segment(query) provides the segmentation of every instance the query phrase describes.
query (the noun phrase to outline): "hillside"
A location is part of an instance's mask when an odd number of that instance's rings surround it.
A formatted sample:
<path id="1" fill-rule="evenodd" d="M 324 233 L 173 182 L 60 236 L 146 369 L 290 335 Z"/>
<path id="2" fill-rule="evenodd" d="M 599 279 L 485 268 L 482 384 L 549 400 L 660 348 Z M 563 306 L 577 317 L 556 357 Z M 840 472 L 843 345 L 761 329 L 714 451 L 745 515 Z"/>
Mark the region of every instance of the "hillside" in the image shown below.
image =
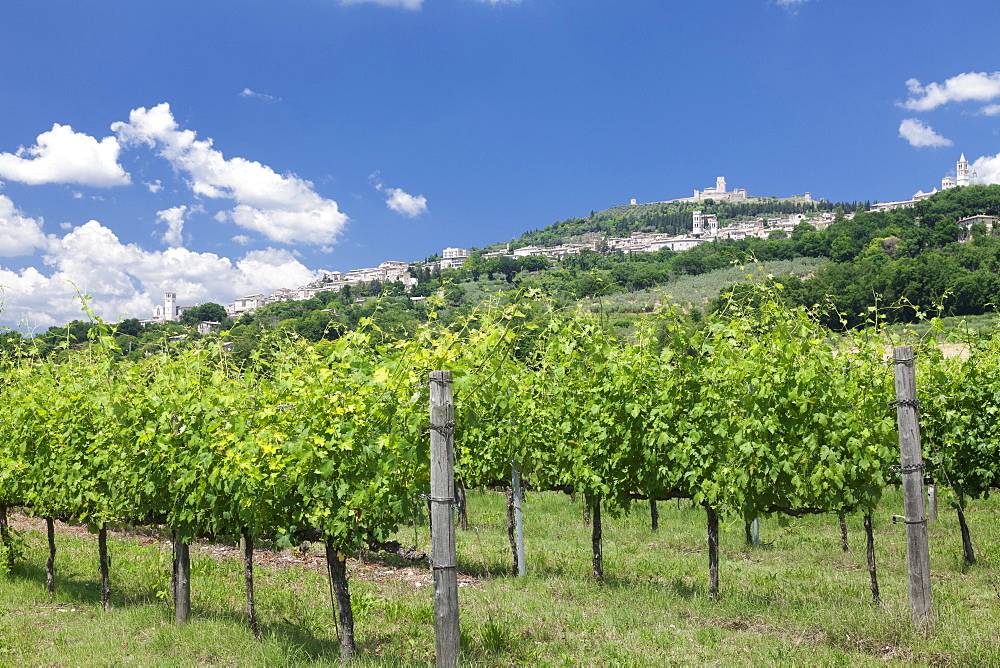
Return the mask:
<path id="1" fill-rule="evenodd" d="M 716 309 L 716 300 L 745 292 L 746 273 L 738 267 L 759 262 L 765 268 L 752 272 L 759 280 L 781 284 L 781 292 L 788 306 L 818 307 L 825 324 L 834 328 L 864 326 L 876 311 L 883 321 L 912 322 L 928 313 L 966 316 L 993 312 L 1000 301 L 1000 240 L 986 222 L 962 227 L 957 222 L 974 215 L 1000 216 L 1000 186 L 969 186 L 944 191 L 910 208 L 836 216 L 824 230 L 802 223 L 787 238 L 716 240 L 680 253 L 668 250 L 632 254 L 585 251 L 553 263 L 539 256 L 485 258 L 475 254 L 462 268 L 432 271 L 425 266 L 416 268 L 417 285 L 407 292 L 401 283 L 365 284 L 338 293 L 326 292 L 304 301 L 277 302 L 223 325 L 237 358 L 248 358 L 258 350 L 265 331 L 278 330 L 310 340 L 333 339 L 367 321 L 389 339 L 407 338 L 431 317 L 445 323 L 461 319 L 487 300 L 514 299 L 530 288 L 560 306 L 576 304 L 631 318 L 644 317 L 668 295 L 691 312 Z M 580 219 L 570 219 L 522 237 L 519 242 L 546 245 L 584 234 L 626 234 L 631 229 L 664 229 L 689 222 L 691 203 L 664 203 L 611 208 Z M 0 348 L 34 356 L 65 355 L 69 348 L 85 345 L 95 335 L 93 323 L 77 321 L 35 337 L 27 347 L 15 333 L 0 338 Z M 196 341 L 200 335 L 178 323 L 142 328 L 136 320 L 119 323 L 115 333 L 124 356 L 138 357 L 159 349 L 172 340 Z M 727 220 L 800 210 L 803 204 L 772 201 L 743 204 L 707 204 Z M 821 201 L 816 207 L 834 207 Z"/>
<path id="2" fill-rule="evenodd" d="M 860 203 L 833 203 L 822 201 L 807 203 L 769 198 L 756 198 L 745 202 L 716 202 L 709 200 L 702 202 L 658 202 L 619 206 L 592 213 L 586 217 L 569 218 L 538 230 L 527 231 L 511 242 L 511 249 L 531 245 L 544 247 L 553 246 L 582 238 L 625 237 L 634 232 L 653 232 L 680 235 L 691 231 L 692 213 L 696 209 L 717 216 L 721 225 L 740 220 L 749 220 L 759 217 L 775 217 L 798 213 L 834 211 L 839 207 L 843 211 L 855 211 Z M 506 244 L 493 244 L 490 248 L 498 247 Z"/>

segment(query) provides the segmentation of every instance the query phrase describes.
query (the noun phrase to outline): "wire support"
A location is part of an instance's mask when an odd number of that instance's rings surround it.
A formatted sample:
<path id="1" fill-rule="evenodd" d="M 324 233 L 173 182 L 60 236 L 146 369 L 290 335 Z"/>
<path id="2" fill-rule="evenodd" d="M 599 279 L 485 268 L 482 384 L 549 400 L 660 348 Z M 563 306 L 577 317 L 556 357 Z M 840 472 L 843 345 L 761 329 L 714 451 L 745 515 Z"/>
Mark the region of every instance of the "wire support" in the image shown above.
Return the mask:
<path id="1" fill-rule="evenodd" d="M 927 469 L 924 462 L 917 463 L 919 464 L 899 465 L 893 465 L 889 467 L 890 471 L 894 473 L 898 473 L 902 475 L 921 472 Z"/>
<path id="2" fill-rule="evenodd" d="M 296 408 L 297 404 L 277 404 L 279 405 L 261 406 L 251 406 L 229 409 L 219 409 L 218 413 L 229 413 L 247 411 L 261 411 L 269 408 L 281 410 L 292 410 Z"/>
<path id="3" fill-rule="evenodd" d="M 446 438 L 450 438 L 455 434 L 455 421 L 449 421 L 442 425 L 429 425 L 424 428 L 424 432 L 427 433 L 434 431 Z"/>

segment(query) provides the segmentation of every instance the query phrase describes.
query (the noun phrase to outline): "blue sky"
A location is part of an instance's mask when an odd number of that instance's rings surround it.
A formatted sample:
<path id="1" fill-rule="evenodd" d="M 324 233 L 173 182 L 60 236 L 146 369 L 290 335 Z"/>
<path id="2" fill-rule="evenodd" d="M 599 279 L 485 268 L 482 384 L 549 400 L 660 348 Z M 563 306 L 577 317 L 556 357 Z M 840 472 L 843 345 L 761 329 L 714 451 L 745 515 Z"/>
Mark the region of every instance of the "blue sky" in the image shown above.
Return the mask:
<path id="1" fill-rule="evenodd" d="M 907 0 L 744 0 L 725 2 L 650 0 L 185 0 L 160 2 L 4 0 L 0 22 L 0 284 L 4 289 L 0 324 L 34 331 L 81 316 L 74 289 L 88 293 L 102 318 L 148 317 L 165 290 L 177 291 L 179 303 L 228 302 L 243 295 L 302 285 L 324 270 L 346 271 L 390 260 L 416 261 L 447 246 L 481 246 L 612 205 L 681 198 L 725 175 L 729 186 L 762 196 L 810 193 L 831 200 L 898 200 L 938 186 L 963 151 L 987 182 L 1000 182 L 1000 62 L 994 54 L 1000 19 L 995 2 Z"/>

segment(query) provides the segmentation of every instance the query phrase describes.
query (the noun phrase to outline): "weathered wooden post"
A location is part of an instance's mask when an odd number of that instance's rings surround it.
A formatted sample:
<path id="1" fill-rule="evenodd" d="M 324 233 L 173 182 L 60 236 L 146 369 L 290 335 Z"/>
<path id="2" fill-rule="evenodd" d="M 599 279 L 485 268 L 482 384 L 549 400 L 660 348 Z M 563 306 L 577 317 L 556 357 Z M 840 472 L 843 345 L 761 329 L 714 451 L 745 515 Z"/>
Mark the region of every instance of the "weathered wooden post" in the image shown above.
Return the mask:
<path id="1" fill-rule="evenodd" d="M 189 616 L 191 603 L 191 570 L 189 544 L 187 539 L 179 539 L 175 532 L 174 541 L 174 586 L 175 620 L 176 624 L 182 624 L 187 622 Z"/>
<path id="2" fill-rule="evenodd" d="M 47 535 L 49 551 L 46 563 L 46 584 L 50 597 L 54 596 L 55 583 L 54 576 L 54 570 L 56 554 L 56 548 L 54 526 L 54 517 L 46 517 Z"/>
<path id="3" fill-rule="evenodd" d="M 524 576 L 526 572 L 524 542 L 522 501 L 523 495 L 522 488 L 521 473 L 518 463 L 512 460 L 511 465 L 511 503 L 510 507 L 513 523 L 513 532 L 511 537 L 513 553 L 517 572 L 519 576 Z M 511 428 L 511 438 L 513 438 L 514 430 L 516 423 L 513 412 L 511 412 L 510 422 Z M 508 388 L 507 393 L 508 401 L 512 394 L 512 390 Z"/>
<path id="4" fill-rule="evenodd" d="M 919 430 L 913 347 L 908 345 L 894 347 L 896 404 L 901 458 L 900 472 L 902 477 L 907 544 L 911 617 L 916 624 L 921 625 L 933 619 L 933 612 L 930 585 L 929 550 L 923 483 L 924 464 L 922 458 Z"/>
<path id="5" fill-rule="evenodd" d="M 440 668 L 457 666 L 460 649 L 455 533 L 455 523 L 453 511 L 454 497 L 454 454 L 453 447 L 454 413 L 452 397 L 452 377 L 450 371 L 433 371 L 430 375 L 430 447 L 431 455 L 430 498 L 432 529 L 432 563 L 435 591 L 434 595 L 436 650 L 436 665 Z"/>
<path id="6" fill-rule="evenodd" d="M 512 481 L 513 503 L 514 518 L 516 539 L 516 558 L 518 575 L 523 577 L 526 573 L 523 523 L 522 500 L 521 475 L 519 468 L 516 463 L 512 463 Z"/>
<path id="7" fill-rule="evenodd" d="M 101 596 L 102 606 L 105 611 L 110 610 L 110 578 L 109 574 L 110 560 L 108 552 L 107 535 L 107 522 L 101 524 L 98 535 L 99 553 L 99 565 L 101 580 Z"/>

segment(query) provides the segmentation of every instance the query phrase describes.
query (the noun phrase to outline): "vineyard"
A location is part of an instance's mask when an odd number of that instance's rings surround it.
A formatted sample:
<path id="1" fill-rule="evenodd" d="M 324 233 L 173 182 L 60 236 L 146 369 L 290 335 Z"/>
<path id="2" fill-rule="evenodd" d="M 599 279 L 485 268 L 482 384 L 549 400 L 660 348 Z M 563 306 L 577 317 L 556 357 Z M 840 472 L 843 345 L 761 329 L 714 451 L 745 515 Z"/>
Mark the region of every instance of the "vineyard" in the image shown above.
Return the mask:
<path id="1" fill-rule="evenodd" d="M 115 600 L 107 538 L 108 527 L 147 527 L 169 535 L 173 547 L 171 596 L 177 621 L 186 621 L 198 579 L 191 574 L 189 546 L 195 541 L 242 543 L 246 623 L 257 639 L 265 636 L 255 610 L 254 549 L 258 543 L 286 547 L 322 543 L 343 658 L 357 653 L 346 559 L 362 551 L 379 551 L 421 525 L 429 500 L 429 374 L 442 368 L 453 372 L 455 399 L 453 435 L 460 523 L 468 523 L 468 500 L 478 491 L 525 487 L 506 493 L 511 572 L 524 567 L 513 531 L 522 501 L 566 492 L 587 517 L 592 578 L 597 582 L 616 578 L 603 557 L 603 525 L 642 513 L 653 530 L 666 519 L 666 506 L 700 514 L 707 547 L 699 591 L 721 605 L 727 597 L 727 562 L 719 558 L 720 527 L 739 523 L 752 543 L 754 522 L 786 522 L 829 516 L 842 527 L 845 550 L 848 522 L 863 521 L 867 558 L 865 602 L 881 603 L 872 516 L 900 481 L 893 366 L 882 329 L 833 335 L 806 309 L 785 309 L 768 291 L 735 295 L 729 307 L 696 322 L 667 308 L 628 338 L 614 334 L 598 314 L 566 313 L 533 298 L 491 307 L 448 327 L 427 326 L 406 342 L 386 342 L 372 325 L 319 344 L 275 339 L 247 365 L 236 365 L 219 344 L 154 355 L 134 364 L 112 354 L 115 341 L 99 326 L 92 342 L 60 364 L 14 355 L 3 368 L 0 468 L 0 570 L 17 574 L 25 543 L 6 521 L 11 509 L 45 520 L 47 528 L 46 586 L 53 592 L 59 575 L 54 520 L 84 525 L 98 535 L 101 602 L 107 610 Z M 1000 342 L 979 337 L 965 342 L 969 354 L 946 359 L 931 345 L 917 347 L 918 400 L 927 479 L 935 485 L 943 505 L 956 507 L 965 562 L 976 562 L 966 508 L 997 485 Z"/>

